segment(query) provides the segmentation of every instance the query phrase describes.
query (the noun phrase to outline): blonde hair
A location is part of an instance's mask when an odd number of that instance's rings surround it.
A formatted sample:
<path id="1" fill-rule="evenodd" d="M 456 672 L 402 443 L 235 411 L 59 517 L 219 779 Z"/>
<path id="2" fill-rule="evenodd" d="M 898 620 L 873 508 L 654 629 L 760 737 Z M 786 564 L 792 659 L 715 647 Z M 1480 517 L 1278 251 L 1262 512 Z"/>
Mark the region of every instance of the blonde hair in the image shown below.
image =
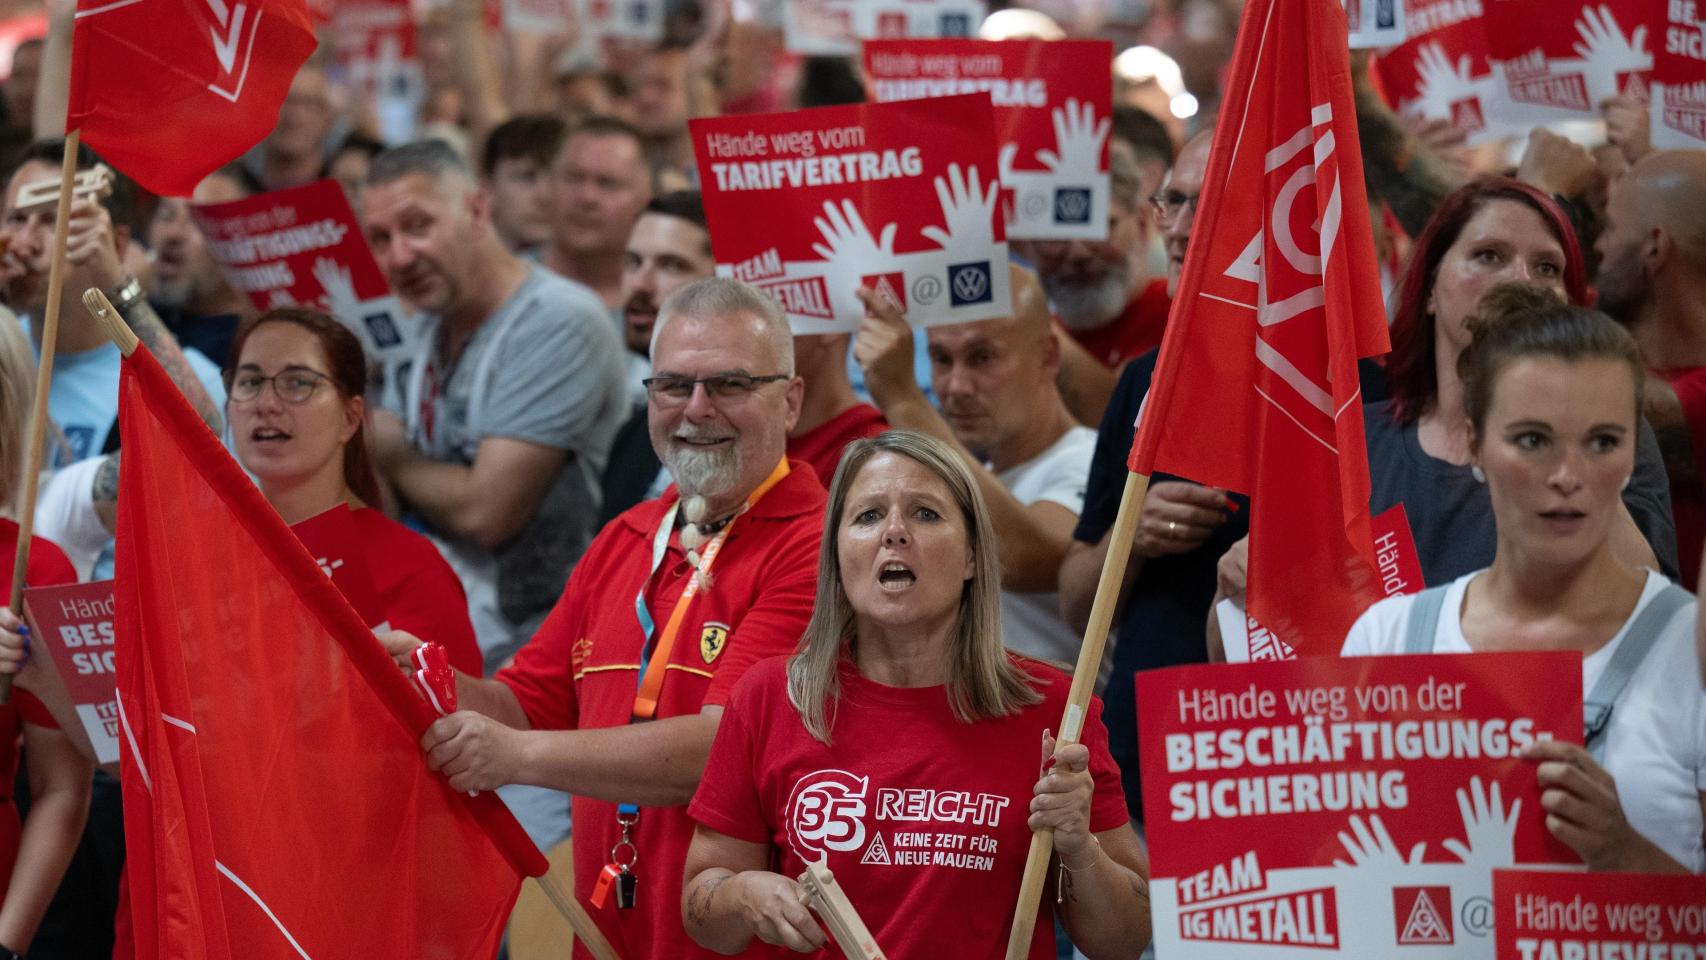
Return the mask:
<path id="1" fill-rule="evenodd" d="M 788 696 L 810 735 L 828 745 L 840 692 L 839 665 L 844 650 L 854 641 L 854 614 L 839 575 L 839 533 L 851 485 L 868 462 L 880 453 L 896 453 L 920 464 L 945 483 L 961 513 L 969 536 L 973 573 L 962 589 L 958 615 L 950 636 L 948 698 L 956 718 L 965 723 L 1012 714 L 1041 700 L 1028 675 L 1010 659 L 1003 647 L 1000 610 L 1000 569 L 995 537 L 988 512 L 971 472 L 952 448 L 937 439 L 913 431 L 891 430 L 873 438 L 859 439 L 848 445 L 831 483 L 820 552 L 816 602 L 799 647 L 787 664 Z"/>
<path id="2" fill-rule="evenodd" d="M 23 489 L 24 472 L 35 381 L 34 356 L 20 322 L 11 310 L 0 306 L 0 514 L 15 516 L 18 509 L 18 499 Z"/>

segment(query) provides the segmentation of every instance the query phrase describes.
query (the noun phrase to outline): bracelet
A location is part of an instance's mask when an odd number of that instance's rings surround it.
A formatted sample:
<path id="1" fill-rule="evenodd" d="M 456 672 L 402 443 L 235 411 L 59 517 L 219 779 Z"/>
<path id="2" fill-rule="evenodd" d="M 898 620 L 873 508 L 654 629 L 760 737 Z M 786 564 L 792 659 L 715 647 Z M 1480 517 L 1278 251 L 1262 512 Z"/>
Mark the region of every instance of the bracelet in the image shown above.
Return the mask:
<path id="1" fill-rule="evenodd" d="M 119 314 L 123 315 L 133 306 L 144 299 L 144 291 L 139 281 L 133 277 L 129 277 L 122 283 L 108 296 Z M 6 960 L 3 953 L 0 953 L 0 960 Z"/>
<path id="2" fill-rule="evenodd" d="M 1090 837 L 1092 842 L 1095 855 L 1090 865 L 1074 869 L 1067 865 L 1063 856 L 1057 858 L 1062 869 L 1068 873 L 1084 872 L 1093 868 L 1100 859 L 1102 849 L 1099 839 L 1092 833 Z"/>

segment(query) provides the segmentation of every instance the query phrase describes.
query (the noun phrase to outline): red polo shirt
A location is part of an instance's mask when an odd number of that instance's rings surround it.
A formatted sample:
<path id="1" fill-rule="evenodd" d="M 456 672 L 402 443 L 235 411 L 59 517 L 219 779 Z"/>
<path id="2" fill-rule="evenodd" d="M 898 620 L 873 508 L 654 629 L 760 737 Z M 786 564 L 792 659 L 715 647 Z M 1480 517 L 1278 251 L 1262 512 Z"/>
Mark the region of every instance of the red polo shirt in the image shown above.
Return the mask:
<path id="1" fill-rule="evenodd" d="M 1159 346 L 1166 327 L 1170 305 L 1166 278 L 1157 278 L 1150 283 L 1138 297 L 1131 301 L 1120 316 L 1103 327 L 1087 331 L 1067 330 L 1072 337 L 1100 362 L 1112 369 L 1117 369 L 1127 362 Z"/>
<path id="2" fill-rule="evenodd" d="M 512 688 L 533 727 L 544 729 L 608 728 L 628 724 L 633 709 L 644 638 L 633 600 L 641 591 L 660 633 L 691 572 L 677 536 L 673 536 L 655 576 L 649 577 L 654 534 L 676 496 L 673 486 L 661 499 L 644 502 L 620 515 L 597 536 L 576 566 L 563 595 L 532 640 L 496 678 Z M 826 496 L 810 465 L 790 460 L 790 473 L 732 525 L 711 572 L 711 586 L 693 599 L 669 659 L 656 715 L 659 719 L 697 714 L 704 705 L 724 705 L 740 675 L 759 660 L 793 651 L 811 614 Z M 576 893 L 618 952 L 630 960 L 661 960 L 708 955 L 685 935 L 680 916 L 681 883 L 693 826 L 684 807 L 643 808 L 632 837 L 638 851 L 636 906 L 618 911 L 612 897 L 601 911 L 589 905 L 592 888 L 618 837 L 615 804 L 576 795 L 572 808 Z M 577 943 L 576 957 L 588 956 Z"/>

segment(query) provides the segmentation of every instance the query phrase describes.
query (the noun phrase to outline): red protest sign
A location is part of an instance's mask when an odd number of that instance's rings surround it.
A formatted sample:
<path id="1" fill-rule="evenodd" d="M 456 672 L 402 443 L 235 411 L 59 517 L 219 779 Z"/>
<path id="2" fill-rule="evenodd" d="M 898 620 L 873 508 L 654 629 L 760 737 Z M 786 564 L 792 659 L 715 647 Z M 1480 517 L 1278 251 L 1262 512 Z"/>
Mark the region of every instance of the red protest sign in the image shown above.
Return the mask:
<path id="1" fill-rule="evenodd" d="M 1488 40 L 1484 29 L 1481 0 L 1407 0 L 1405 16 L 1408 40 L 1379 56 L 1378 65 L 1382 84 L 1400 113 L 1419 118 L 1448 120 L 1468 135 L 1471 143 L 1479 143 L 1506 135 L 1495 113 L 1497 85 L 1488 60 Z"/>
<path id="2" fill-rule="evenodd" d="M 34 690 L 80 748 L 100 764 L 117 763 L 119 755 L 113 615 L 113 580 L 26 589 L 24 596 L 24 613 L 30 624 L 36 651 L 46 650 L 51 669 L 45 689 Z"/>
<path id="3" fill-rule="evenodd" d="M 1492 868 L 1576 861 L 1572 853 L 1545 832 L 1534 765 L 1518 756 L 1531 742 L 1546 738 L 1582 742 L 1581 655 L 1551 652 L 1366 658 L 1313 658 L 1273 663 L 1178 667 L 1137 676 L 1138 727 L 1156 945 L 1162 956 L 1202 951 L 1217 958 L 1380 957 L 1397 953 L 1423 958 L 1492 957 L 1491 919 L 1463 908 L 1490 896 Z"/>
<path id="4" fill-rule="evenodd" d="M 1706 12 L 1696 0 L 1670 0 L 1663 6 L 1662 39 L 1657 41 L 1653 76 L 1651 133 L 1653 145 L 1660 149 L 1706 149 Z"/>
<path id="5" fill-rule="evenodd" d="M 974 36 L 986 13 L 987 5 L 981 0 L 793 0 L 782 5 L 785 46 L 788 52 L 803 55 L 855 55 L 860 40 L 915 38 L 966 38 Z"/>
<path id="6" fill-rule="evenodd" d="M 1377 568 L 1384 597 L 1420 592 L 1425 586 L 1411 527 L 1403 504 L 1399 503 L 1371 519 Z"/>
<path id="7" fill-rule="evenodd" d="M 214 255 L 236 288 L 246 293 L 259 309 L 297 305 L 322 309 L 338 318 L 360 336 L 371 360 L 384 361 L 407 353 L 406 332 L 401 306 L 391 294 L 343 192 L 335 181 L 324 180 L 296 188 L 257 195 L 228 203 L 192 205 L 192 211 Z"/>
<path id="8" fill-rule="evenodd" d="M 1645 0 L 1484 0 L 1489 56 L 1502 80 L 1500 112 L 1512 126 L 1527 127 L 1537 123 L 1597 118 L 1599 102 L 1622 93 L 1646 101 L 1654 61 L 1648 45 L 1648 24 L 1656 19 L 1657 3 Z"/>
<path id="9" fill-rule="evenodd" d="M 878 102 L 987 92 L 993 103 L 1008 238 L 1063 239 L 1106 239 L 1109 220 L 1107 141 L 1112 107 L 1109 74 L 1113 45 L 1104 41 L 879 40 L 864 44 L 864 66 Z"/>
<path id="10" fill-rule="evenodd" d="M 928 100 L 832 107 L 773 114 L 692 120 L 691 131 L 718 272 L 754 284 L 779 298 L 797 335 L 855 330 L 864 313 L 856 288 L 886 283 L 899 294 L 913 324 L 952 324 L 1005 316 L 1011 312 L 1004 223 L 998 208 L 993 110 L 987 94 Z"/>
<path id="11" fill-rule="evenodd" d="M 333 582 L 365 624 L 376 631 L 386 629 L 385 612 L 368 568 L 365 550 L 358 538 L 354 520 L 347 504 L 339 505 L 291 526 L 292 531 L 315 559 L 321 569 Z"/>
<path id="12" fill-rule="evenodd" d="M 1603 960 L 1699 960 L 1706 957 L 1706 877 L 1691 875 L 1662 875 L 1499 870 L 1494 872 L 1493 895 L 1498 960 L 1568 960 L 1572 958 Z"/>

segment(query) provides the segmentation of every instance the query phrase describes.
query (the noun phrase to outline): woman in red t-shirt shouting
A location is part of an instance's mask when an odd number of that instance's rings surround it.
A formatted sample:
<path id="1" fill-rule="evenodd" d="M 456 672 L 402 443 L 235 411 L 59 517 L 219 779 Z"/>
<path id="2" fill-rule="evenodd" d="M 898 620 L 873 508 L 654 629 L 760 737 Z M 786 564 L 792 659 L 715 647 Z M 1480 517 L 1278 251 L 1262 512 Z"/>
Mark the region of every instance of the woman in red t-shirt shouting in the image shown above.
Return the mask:
<path id="1" fill-rule="evenodd" d="M 225 381 L 232 445 L 238 460 L 257 480 L 262 492 L 287 523 L 295 524 L 347 502 L 380 606 L 388 625 L 443 645 L 454 667 L 479 677 L 484 672 L 461 585 L 451 568 L 428 539 L 387 518 L 379 509 L 380 491 L 365 438 L 367 365 L 363 348 L 354 334 L 328 315 L 304 309 L 274 309 L 241 326 L 234 335 Z"/>
<path id="2" fill-rule="evenodd" d="M 1077 947 L 1090 956 L 1136 956 L 1148 941 L 1147 865 L 1127 819 L 1117 769 L 1108 754 L 1099 703 L 1093 703 L 1079 743 L 1056 751 L 1047 726 L 1062 715 L 1070 679 L 1055 668 L 1008 653 L 1001 646 L 997 541 L 974 481 L 953 451 L 921 434 L 897 431 L 851 444 L 831 484 L 814 613 L 796 655 L 758 664 L 736 685 L 689 813 L 699 823 L 687 860 L 683 921 L 695 941 L 723 953 L 741 952 L 755 938 L 796 951 L 832 954 L 794 879 L 810 862 L 827 866 L 889 958 L 999 957 L 1004 951 L 1032 831 L 1054 830 L 1053 888 L 1046 895 Z M 1029 954 L 1035 960 L 1055 956 L 1052 918 L 1040 916 Z M 1039 777 L 1039 763 L 1052 754 L 1055 763 Z"/>
<path id="3" fill-rule="evenodd" d="M 88 813 L 93 763 L 82 756 L 38 698 L 19 686 L 0 710 L 0 960 L 20 956 L 27 950 L 79 841 Z M 10 591 L 20 527 L 11 518 L 19 507 L 25 459 L 24 449 L 33 401 L 34 361 L 19 323 L 8 311 L 0 310 L 0 590 Z M 49 541 L 32 537 L 25 582 L 31 587 L 76 583 L 76 573 L 63 552 Z M 5 604 L 7 597 L 0 593 L 0 674 L 16 674 L 28 656 L 20 621 Z M 10 795 L 21 741 L 25 747 L 31 801 L 29 818 L 21 825 Z"/>

